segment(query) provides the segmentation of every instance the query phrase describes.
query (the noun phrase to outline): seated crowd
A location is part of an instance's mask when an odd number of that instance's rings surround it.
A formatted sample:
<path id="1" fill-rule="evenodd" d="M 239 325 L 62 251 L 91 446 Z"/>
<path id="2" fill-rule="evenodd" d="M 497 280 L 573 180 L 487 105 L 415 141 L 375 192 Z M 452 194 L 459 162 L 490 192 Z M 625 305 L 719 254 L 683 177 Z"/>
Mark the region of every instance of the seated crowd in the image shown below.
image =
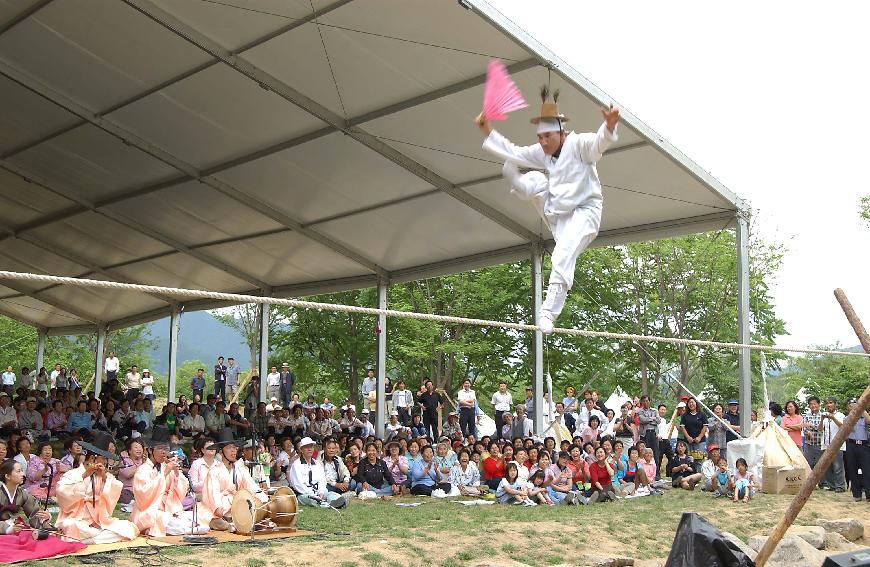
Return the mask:
<path id="1" fill-rule="evenodd" d="M 402 381 L 389 390 L 384 439 L 376 437 L 368 395 L 360 414 L 348 398 L 341 407 L 282 390 L 267 403 L 260 401 L 260 379 L 254 375 L 242 394 L 242 405 L 223 401 L 224 391 L 209 394 L 201 404 L 198 391 L 191 403 L 183 395 L 154 414 L 153 391 L 129 388 L 110 377 L 99 395 L 62 387 L 52 379 L 15 388 L 5 384 L 0 399 L 0 478 L 7 488 L 0 492 L 0 505 L 17 503 L 27 513 L 37 498 L 55 502 L 61 509 L 56 525 L 71 537 L 97 543 L 131 539 L 141 532 L 156 536 L 232 529 L 231 506 L 235 493 L 244 487 L 265 503 L 270 487 L 290 486 L 300 505 L 342 508 L 354 497 L 468 496 L 521 505 L 586 505 L 642 496 L 659 496 L 667 489 L 701 490 L 738 501 L 748 502 L 759 486 L 742 458 L 732 470 L 725 459 L 726 443 L 740 430 L 736 401 L 713 405 L 713 415 L 707 415 L 695 399 L 684 395 L 672 414 L 663 403 L 654 408 L 648 395 L 626 401 L 616 411 L 605 406 L 593 390 L 576 399 L 572 387 L 544 418 L 548 426 L 540 435 L 533 434 L 531 392 L 524 403 L 514 405 L 503 382 L 491 398 L 496 417 L 495 435 L 477 437 L 479 403 L 467 380 L 457 395 L 458 407 L 442 424 L 432 416 L 445 402 L 426 380 L 415 396 Z M 819 399 L 810 397 L 808 411 L 801 417 L 794 402 L 786 404 L 786 415 L 773 403 L 772 414 L 810 458 L 821 454 L 823 439 L 845 419 L 829 397 L 826 414 L 819 413 Z M 832 490 L 844 490 L 842 455 L 824 481 Z M 22 529 L 8 510 L 0 514 L 0 534 Z M 131 507 L 130 521 L 111 517 L 117 502 Z M 43 516 L 28 518 L 31 524 L 47 521 Z"/>

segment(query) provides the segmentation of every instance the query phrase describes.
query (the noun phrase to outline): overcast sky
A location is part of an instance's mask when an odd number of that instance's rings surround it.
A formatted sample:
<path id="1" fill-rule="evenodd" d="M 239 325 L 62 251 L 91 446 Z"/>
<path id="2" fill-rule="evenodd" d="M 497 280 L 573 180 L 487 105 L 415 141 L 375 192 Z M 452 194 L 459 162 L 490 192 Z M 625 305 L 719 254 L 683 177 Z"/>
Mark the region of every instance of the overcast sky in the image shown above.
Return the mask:
<path id="1" fill-rule="evenodd" d="M 870 193 L 868 130 L 870 126 L 870 79 L 868 73 L 870 2 L 742 2 L 716 3 L 682 2 L 577 2 L 546 0 L 490 0 L 494 5 L 601 88 L 757 209 L 756 228 L 764 237 L 784 242 L 789 250 L 774 289 L 777 314 L 785 319 L 790 336 L 779 337 L 782 345 L 830 344 L 839 341 L 848 346 L 859 344 L 831 292 L 838 286 L 845 290 L 866 327 L 870 327 L 870 273 L 865 246 L 870 242 L 870 231 L 858 219 L 859 197 Z"/>

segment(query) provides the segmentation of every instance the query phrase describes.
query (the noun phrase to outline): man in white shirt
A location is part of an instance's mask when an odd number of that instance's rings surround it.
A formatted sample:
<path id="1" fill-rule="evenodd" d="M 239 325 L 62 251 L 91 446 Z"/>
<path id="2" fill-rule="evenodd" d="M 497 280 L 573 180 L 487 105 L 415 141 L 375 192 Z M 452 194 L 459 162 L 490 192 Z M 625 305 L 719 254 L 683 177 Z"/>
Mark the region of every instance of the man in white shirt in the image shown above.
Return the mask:
<path id="1" fill-rule="evenodd" d="M 276 366 L 272 366 L 270 372 L 267 376 L 267 393 L 269 398 L 279 399 L 281 395 L 281 376 Z"/>
<path id="2" fill-rule="evenodd" d="M 669 417 L 667 414 L 667 407 L 663 404 L 659 404 L 658 409 L 659 419 L 656 432 L 659 447 L 658 458 L 656 464 L 656 480 L 660 480 L 662 476 L 670 476 L 670 474 L 662 474 L 661 467 L 663 460 L 663 456 L 667 458 L 667 463 L 670 465 L 673 461 L 673 454 L 670 437 L 677 434 L 675 427 L 671 432 Z"/>
<path id="3" fill-rule="evenodd" d="M 509 412 L 513 404 L 511 394 L 507 390 L 507 386 L 506 382 L 502 381 L 498 383 L 498 391 L 492 395 L 491 403 L 493 406 L 495 412 L 496 436 L 500 438 L 503 425 L 504 425 L 503 416 L 504 412 Z"/>
<path id="4" fill-rule="evenodd" d="M 56 388 L 57 378 L 61 373 L 62 365 L 57 363 L 54 368 L 50 374 L 50 380 L 49 391 Z"/>
<path id="5" fill-rule="evenodd" d="M 825 412 L 822 412 L 820 424 L 821 436 L 821 448 L 823 452 L 828 448 L 845 420 L 844 414 L 837 409 L 837 401 L 835 397 L 830 396 L 825 399 Z M 826 472 L 825 477 L 821 484 L 823 488 L 832 489 L 838 493 L 845 492 L 844 459 L 844 453 L 846 446 L 845 441 L 841 446 L 830 466 Z"/>
<path id="6" fill-rule="evenodd" d="M 377 382 L 372 369 L 369 369 L 362 385 L 362 389 L 363 407 L 368 410 L 372 410 L 372 403 L 369 397 L 370 392 L 377 390 Z"/>
<path id="7" fill-rule="evenodd" d="M 6 392 L 11 396 L 13 394 L 16 377 L 12 366 L 8 366 L 6 370 L 2 375 L 2 390 Z"/>
<path id="8" fill-rule="evenodd" d="M 347 505 L 347 499 L 341 494 L 327 491 L 327 482 L 325 472 L 321 462 L 313 458 L 315 443 L 310 437 L 305 437 L 299 442 L 297 450 L 299 458 L 294 461 L 290 467 L 289 475 L 289 482 L 290 486 L 296 494 L 298 503 L 302 505 L 321 507 L 330 507 L 341 508 Z"/>
<path id="9" fill-rule="evenodd" d="M 605 415 L 596 407 L 595 402 L 591 397 L 584 400 L 584 407 L 580 410 L 579 418 L 580 424 L 584 426 L 588 426 L 590 417 L 595 416 L 599 418 L 599 431 L 605 431 L 608 425 L 608 421 Z"/>
<path id="10" fill-rule="evenodd" d="M 516 146 L 492 128 L 483 113 L 475 120 L 486 137 L 483 148 L 506 162 L 502 173 L 510 182 L 512 192 L 522 199 L 530 201 L 551 230 L 556 243 L 552 256 L 552 266 L 546 298 L 541 307 L 539 324 L 543 333 L 552 333 L 554 322 L 563 308 L 568 289 L 572 287 L 577 258 L 593 241 L 599 230 L 603 205 L 602 189 L 596 166 L 606 150 L 618 139 L 616 129 L 620 111 L 611 107 L 602 109 L 604 121 L 595 133 L 566 132 L 565 124 L 569 119 L 559 112 L 555 92 L 551 103 L 547 102 L 550 90 L 545 86 L 541 93 L 542 101 L 541 113 L 531 121 L 537 126 L 538 144 L 524 147 Z M 517 166 L 529 168 L 531 172 L 521 175 Z"/>
<path id="11" fill-rule="evenodd" d="M 137 398 L 139 394 L 141 386 L 141 376 L 136 365 L 132 365 L 125 377 L 126 393 L 127 399 L 131 401 L 131 402 Z"/>
<path id="12" fill-rule="evenodd" d="M 398 420 L 401 424 L 406 426 L 410 425 L 411 419 L 411 415 L 410 411 L 413 406 L 413 395 L 410 390 L 406 390 L 405 381 L 400 379 L 397 384 L 397 388 L 393 393 L 393 402 L 395 409 L 398 413 Z"/>
<path id="13" fill-rule="evenodd" d="M 113 351 L 109 351 L 108 356 L 105 360 L 104 366 L 106 373 L 106 381 L 108 382 L 113 380 L 117 380 L 117 374 L 119 370 L 120 366 L 120 361 L 115 355 Z"/>

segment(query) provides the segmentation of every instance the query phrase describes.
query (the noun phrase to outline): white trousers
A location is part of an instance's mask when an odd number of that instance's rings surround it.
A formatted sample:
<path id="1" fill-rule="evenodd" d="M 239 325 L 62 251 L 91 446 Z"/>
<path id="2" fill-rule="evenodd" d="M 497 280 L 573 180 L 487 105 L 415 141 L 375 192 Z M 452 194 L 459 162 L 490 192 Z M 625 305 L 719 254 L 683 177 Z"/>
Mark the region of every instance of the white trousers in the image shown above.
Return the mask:
<path id="1" fill-rule="evenodd" d="M 579 207 L 570 212 L 557 214 L 547 212 L 546 199 L 549 187 L 549 181 L 543 173 L 534 171 L 521 175 L 512 186 L 514 193 L 523 200 L 532 200 L 536 208 L 546 221 L 553 235 L 556 244 L 551 256 L 552 266 L 549 283 L 563 285 L 569 290 L 573 285 L 576 262 L 578 257 L 592 242 L 596 237 L 600 228 L 602 210 L 600 206 Z"/>

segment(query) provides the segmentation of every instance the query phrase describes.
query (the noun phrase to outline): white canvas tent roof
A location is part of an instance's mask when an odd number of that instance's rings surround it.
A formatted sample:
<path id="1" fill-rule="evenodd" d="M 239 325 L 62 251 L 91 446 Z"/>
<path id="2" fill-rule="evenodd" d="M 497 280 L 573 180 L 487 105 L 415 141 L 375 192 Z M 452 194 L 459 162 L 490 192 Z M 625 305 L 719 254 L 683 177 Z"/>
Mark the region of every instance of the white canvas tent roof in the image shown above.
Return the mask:
<path id="1" fill-rule="evenodd" d="M 371 286 L 380 280 L 404 281 L 528 258 L 533 244 L 551 245 L 551 236 L 530 206 L 510 197 L 495 162 L 480 149 L 481 137 L 470 121 L 480 108 L 486 64 L 495 56 L 504 60 L 531 106 L 499 127 L 514 141 L 534 141 L 528 119 L 536 108 L 535 91 L 550 76 L 575 129 L 595 129 L 608 96 L 483 0 L 314 0 L 314 13 L 308 0 L 2 0 L 0 10 L 0 269 L 183 287 L 292 296 Z M 625 109 L 619 143 L 599 165 L 606 203 L 598 246 L 732 227 L 743 202 Z M 174 298 L 105 290 L 1 282 L 0 313 L 59 334 L 93 332 L 98 324 L 120 327 L 168 316 Z M 213 302 L 185 302 L 186 310 L 214 307 Z"/>

